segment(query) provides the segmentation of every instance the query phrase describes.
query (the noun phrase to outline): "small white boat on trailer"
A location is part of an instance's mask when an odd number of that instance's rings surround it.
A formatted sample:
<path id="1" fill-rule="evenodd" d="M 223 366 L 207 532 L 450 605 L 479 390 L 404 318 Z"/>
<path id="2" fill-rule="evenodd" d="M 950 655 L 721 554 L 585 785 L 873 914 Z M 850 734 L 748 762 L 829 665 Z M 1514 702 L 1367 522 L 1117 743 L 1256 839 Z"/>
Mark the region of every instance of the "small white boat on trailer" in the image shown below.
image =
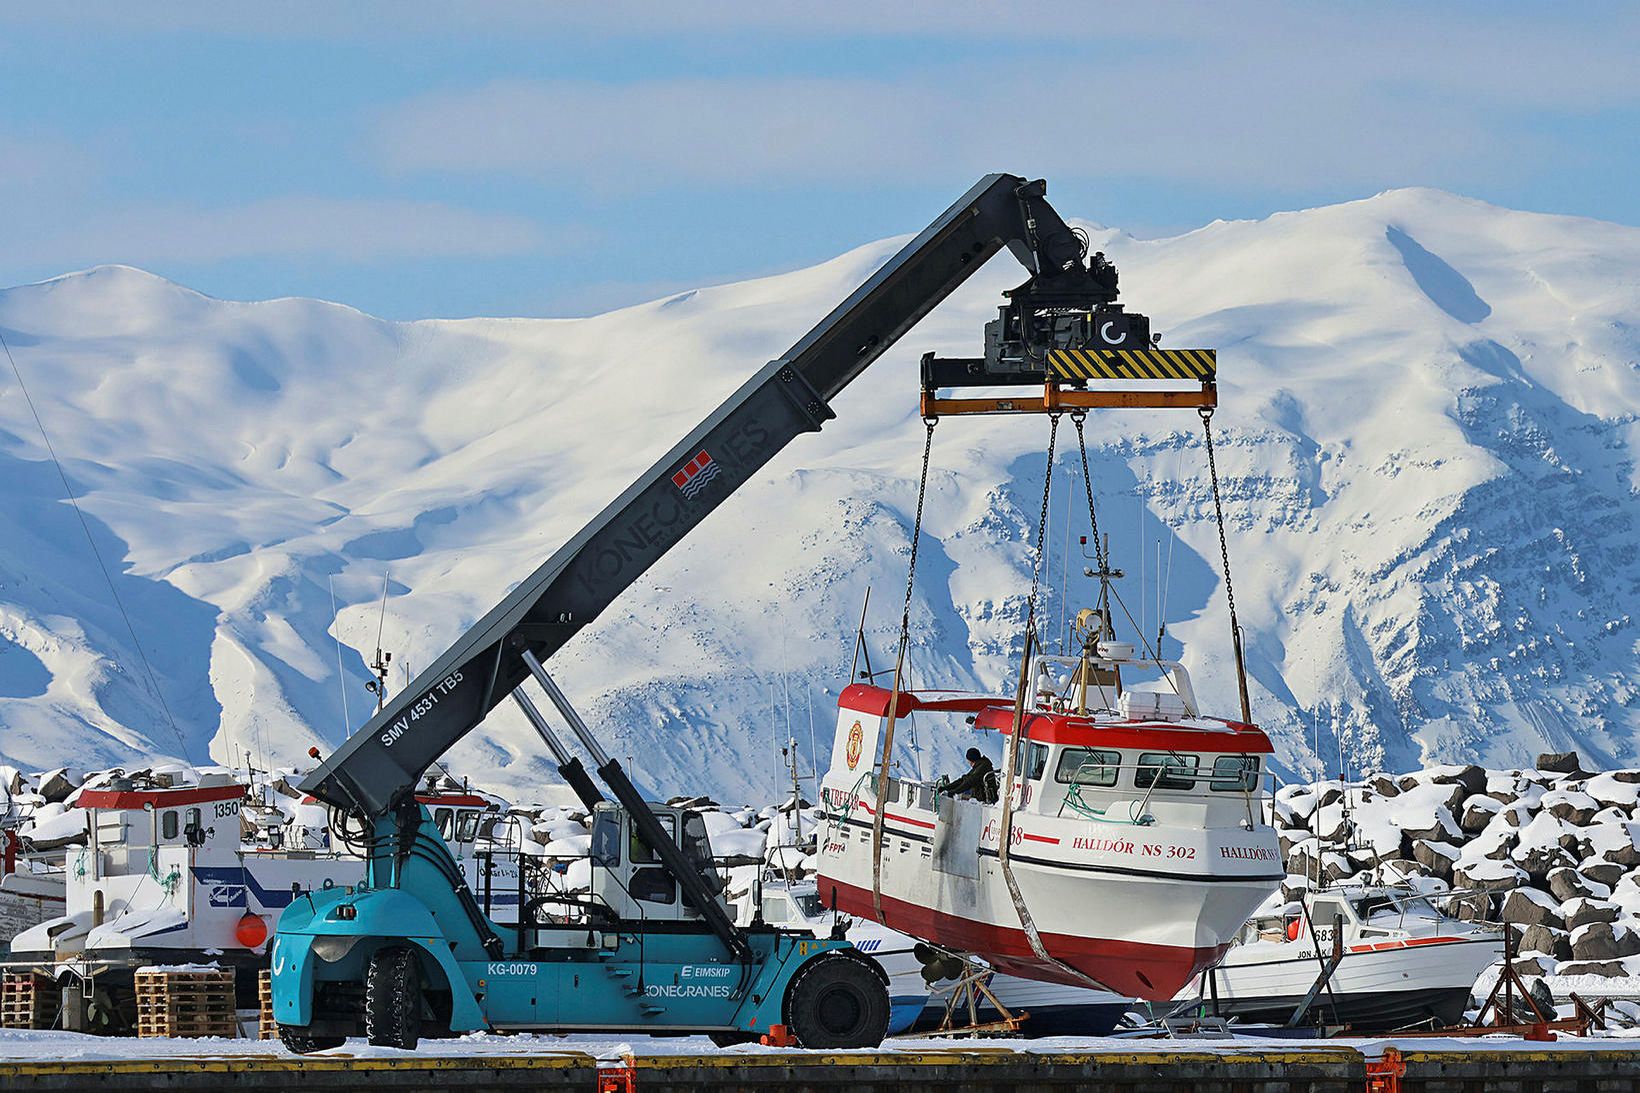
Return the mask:
<path id="1" fill-rule="evenodd" d="M 1262 764 L 1272 747 L 1264 732 L 1249 724 L 1199 717 L 1184 666 L 1172 661 L 1144 661 L 1167 672 L 1170 691 L 1119 690 L 1119 668 L 1140 666 L 1129 645 L 1092 642 L 1082 658 L 1039 658 L 1034 669 L 1071 686 L 1046 687 L 1027 708 L 1015 754 L 1015 793 L 1006 852 L 1018 889 L 1003 874 L 1004 806 L 937 794 L 933 782 L 889 777 L 880 802 L 873 759 L 888 720 L 891 691 L 859 682 L 844 689 L 823 800 L 828 816 L 820 837 L 819 890 L 826 905 L 983 959 L 1006 974 L 1082 987 L 1097 984 L 1121 996 L 1165 1001 L 1222 956 L 1246 920 L 1284 877 L 1275 832 L 1263 819 Z M 1016 716 L 1013 699 L 937 692 L 900 693 L 894 719 L 942 714 L 965 716 L 978 729 L 1012 735 Z M 881 808 L 883 837 L 880 881 L 874 894 L 874 827 Z M 1089 709 L 1086 681 L 1094 681 L 1112 709 Z M 1047 958 L 1027 934 L 1027 915 Z M 1059 695 L 1079 687 L 1074 705 Z"/>
<path id="2" fill-rule="evenodd" d="M 1384 1032 L 1433 1022 L 1438 1026 L 1458 1023 L 1471 1003 L 1472 989 L 1481 972 L 1503 958 L 1503 937 L 1498 925 L 1463 921 L 1446 914 L 1415 889 L 1390 886 L 1328 888 L 1311 896 L 1307 907 L 1296 903 L 1276 907 L 1252 917 L 1218 967 L 1208 971 L 1180 997 L 1202 995 L 1208 1011 L 1246 1023 L 1286 1024 L 1318 981 L 1337 944 L 1341 952 L 1326 989 L 1316 991 L 1306 1023 L 1318 1020 L 1364 1032 Z"/>

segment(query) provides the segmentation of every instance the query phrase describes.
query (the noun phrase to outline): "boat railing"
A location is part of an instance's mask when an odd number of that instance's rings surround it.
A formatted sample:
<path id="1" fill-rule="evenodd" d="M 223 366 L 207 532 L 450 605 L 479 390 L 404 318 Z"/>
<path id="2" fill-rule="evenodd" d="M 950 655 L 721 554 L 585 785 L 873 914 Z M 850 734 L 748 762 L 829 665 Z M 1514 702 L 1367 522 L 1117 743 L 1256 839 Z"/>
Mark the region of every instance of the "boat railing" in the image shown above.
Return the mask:
<path id="1" fill-rule="evenodd" d="M 1155 822 L 1155 816 L 1148 810 L 1153 796 L 1159 789 L 1166 793 L 1198 793 L 1196 783 L 1207 781 L 1211 792 L 1215 783 L 1236 782 L 1232 788 L 1215 790 L 1221 793 L 1237 793 L 1244 802 L 1247 814 L 1245 822 L 1249 829 L 1258 826 L 1262 814 L 1258 807 L 1266 788 L 1273 792 L 1277 776 L 1274 771 L 1243 770 L 1231 778 L 1214 778 L 1211 773 L 1193 773 L 1189 776 L 1190 786 L 1166 786 L 1164 782 L 1176 768 L 1164 765 L 1131 763 L 1113 763 L 1090 760 L 1082 763 L 1075 769 L 1055 815 L 1062 818 L 1067 808 L 1078 816 L 1097 822 L 1147 826 Z M 1083 799 L 1083 789 L 1114 790 L 1124 771 L 1149 772 L 1151 778 L 1144 794 L 1138 801 L 1128 798 L 1114 799 L 1104 808 Z M 1128 805 L 1127 816 L 1110 816 L 1110 807 Z M 1111 785 L 1101 785 L 1085 780 L 1083 776 L 1109 778 Z"/>

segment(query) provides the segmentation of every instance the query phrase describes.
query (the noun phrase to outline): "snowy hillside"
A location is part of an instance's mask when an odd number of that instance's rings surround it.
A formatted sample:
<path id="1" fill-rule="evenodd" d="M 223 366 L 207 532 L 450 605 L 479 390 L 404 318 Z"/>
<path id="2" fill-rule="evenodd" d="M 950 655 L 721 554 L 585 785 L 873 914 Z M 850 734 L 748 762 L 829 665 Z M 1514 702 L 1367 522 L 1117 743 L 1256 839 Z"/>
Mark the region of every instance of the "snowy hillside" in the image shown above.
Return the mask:
<path id="1" fill-rule="evenodd" d="M 0 292 L 0 325 L 84 507 L 181 736 L 172 732 L 9 369 L 0 360 L 0 761 L 28 768 L 107 765 L 151 753 L 290 759 L 345 735 L 337 637 L 352 725 L 363 723 L 383 572 L 392 574 L 382 645 L 417 670 L 762 363 L 786 348 L 900 245 L 892 239 L 790 275 L 707 289 L 588 319 L 385 322 L 327 302 L 219 302 L 137 270 L 111 266 Z M 1149 242 L 1091 229 L 1122 270 L 1125 303 L 1151 315 L 1166 344 L 1220 348 L 1222 409 L 1216 421 L 1257 718 L 1278 735 L 1281 762 L 1308 775 L 1337 767 L 1407 769 L 1435 759 L 1520 767 L 1541 751 L 1579 750 L 1592 764 L 1640 764 L 1640 505 L 1640 229 L 1505 210 L 1430 190 L 1407 191 Z M 557 658 L 565 687 L 660 789 L 709 788 L 738 799 L 775 792 L 774 744 L 790 731 L 808 751 L 811 706 L 823 755 L 862 597 L 871 584 L 873 656 L 886 663 L 898 614 L 920 451 L 915 362 L 924 350 L 970 355 L 1017 267 L 1001 256 L 837 401 L 838 420 L 793 445 Z M 1043 466 L 1045 421 L 970 419 L 940 425 L 915 623 L 914 681 L 995 688 L 1012 673 Z M 1095 485 L 1130 607 L 1154 630 L 1159 595 L 1210 711 L 1235 712 L 1222 591 L 1195 415 L 1127 412 L 1090 418 Z M 548 770 L 532 737 L 506 706 L 452 755 L 452 766 L 520 799 Z M 1055 485 L 1050 611 L 1058 632 L 1063 543 L 1087 531 L 1074 451 L 1062 450 Z M 922 761 L 948 770 L 967 741 L 950 741 Z M 1089 599 L 1072 557 L 1070 607 Z"/>

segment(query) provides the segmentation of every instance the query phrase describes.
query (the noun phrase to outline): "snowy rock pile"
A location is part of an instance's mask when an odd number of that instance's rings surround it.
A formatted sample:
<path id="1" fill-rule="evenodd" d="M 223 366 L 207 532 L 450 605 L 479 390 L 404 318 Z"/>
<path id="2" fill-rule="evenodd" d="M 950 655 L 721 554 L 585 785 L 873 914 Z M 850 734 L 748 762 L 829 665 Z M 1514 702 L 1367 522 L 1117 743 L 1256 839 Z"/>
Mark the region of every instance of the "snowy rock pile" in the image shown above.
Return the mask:
<path id="1" fill-rule="evenodd" d="M 1506 922 L 1520 940 L 1521 972 L 1534 976 L 1612 978 L 1640 977 L 1640 824 L 1635 814 L 1640 795 L 1640 770 L 1586 773 L 1575 753 L 1540 755 L 1536 769 L 1491 771 L 1474 766 L 1440 766 L 1405 775 L 1375 774 L 1360 782 L 1329 781 L 1283 787 L 1271 805 L 1289 875 L 1285 888 L 1289 899 L 1312 887 L 1405 879 L 1429 893 L 1452 893 L 1448 908 L 1461 917 Z"/>

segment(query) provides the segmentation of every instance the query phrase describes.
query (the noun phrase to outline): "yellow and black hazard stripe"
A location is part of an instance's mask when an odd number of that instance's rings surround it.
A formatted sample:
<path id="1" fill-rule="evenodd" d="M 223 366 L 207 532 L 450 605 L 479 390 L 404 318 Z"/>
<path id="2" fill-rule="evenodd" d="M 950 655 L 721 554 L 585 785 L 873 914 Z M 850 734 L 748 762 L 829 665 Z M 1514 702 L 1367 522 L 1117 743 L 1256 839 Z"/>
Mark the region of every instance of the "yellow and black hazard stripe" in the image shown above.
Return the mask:
<path id="1" fill-rule="evenodd" d="M 1131 350 L 1090 348 L 1077 350 L 1051 350 L 1048 355 L 1049 369 L 1056 378 L 1071 381 L 1090 379 L 1130 380 L 1147 379 L 1214 381 L 1216 374 L 1216 351 L 1209 349 L 1141 349 Z"/>

